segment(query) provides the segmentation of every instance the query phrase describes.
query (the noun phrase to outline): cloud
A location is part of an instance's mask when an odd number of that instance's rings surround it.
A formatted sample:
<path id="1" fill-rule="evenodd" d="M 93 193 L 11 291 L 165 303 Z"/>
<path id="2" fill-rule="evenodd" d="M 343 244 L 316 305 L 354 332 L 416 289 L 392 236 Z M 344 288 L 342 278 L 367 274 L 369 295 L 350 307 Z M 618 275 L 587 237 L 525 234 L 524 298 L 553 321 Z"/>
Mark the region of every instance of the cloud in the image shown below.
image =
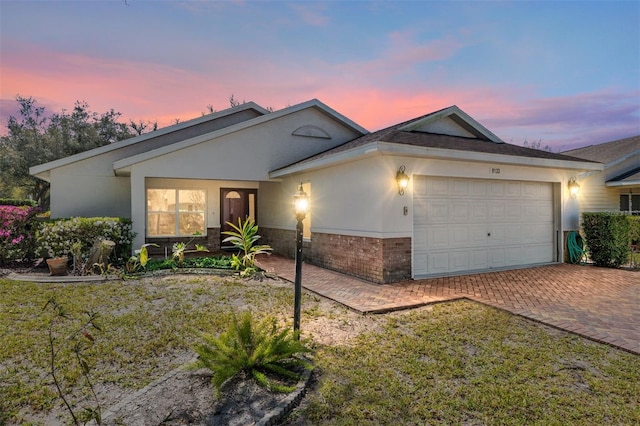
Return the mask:
<path id="1" fill-rule="evenodd" d="M 369 60 L 348 62 L 339 66 L 344 72 L 366 76 L 366 78 L 381 81 L 394 76 L 411 74 L 415 71 L 417 66 L 427 63 L 444 61 L 456 55 L 466 44 L 451 34 L 440 39 L 417 41 L 417 33 L 413 31 L 391 32 L 387 37 L 388 46 L 379 56 Z"/>
<path id="2" fill-rule="evenodd" d="M 527 137 L 529 141 L 542 139 L 544 144 L 548 144 L 559 151 L 581 146 L 610 141 L 640 134 L 640 91 L 623 92 L 609 89 L 560 97 L 536 98 L 526 101 L 514 102 L 506 113 L 486 119 L 488 127 L 501 130 L 507 141 L 514 138 L 514 142 L 520 143 Z"/>
<path id="3" fill-rule="evenodd" d="M 295 3 L 290 5 L 291 9 L 294 10 L 303 22 L 309 25 L 317 27 L 323 27 L 329 24 L 330 20 L 326 13 L 326 5 L 319 3 Z"/>
<path id="4" fill-rule="evenodd" d="M 533 87 L 509 85 L 484 85 L 469 81 L 441 84 L 413 76 L 398 83 L 390 82 L 388 74 L 404 73 L 421 62 L 445 58 L 463 47 L 455 38 L 439 40 L 424 44 L 416 42 L 414 33 L 393 33 L 388 36 L 389 46 L 378 59 L 336 65 L 317 57 L 302 61 L 287 57 L 273 58 L 262 52 L 225 51 L 198 70 L 183 66 L 160 65 L 139 60 L 120 60 L 51 51 L 28 45 L 18 46 L 7 53 L 3 52 L 0 123 L 4 126 L 16 94 L 35 97 L 39 104 L 57 111 L 71 108 L 76 100 L 86 100 L 93 111 L 102 112 L 112 108 L 122 113 L 125 120 L 157 121 L 161 127 L 171 124 L 177 119 L 184 120 L 200 116 L 208 104 L 219 110 L 229 107 L 229 96 L 277 109 L 313 98 L 317 98 L 364 127 L 373 131 L 455 104 L 506 141 L 519 143 L 541 139 L 556 150 L 640 134 L 640 93 L 610 89 L 558 97 L 540 97 Z"/>

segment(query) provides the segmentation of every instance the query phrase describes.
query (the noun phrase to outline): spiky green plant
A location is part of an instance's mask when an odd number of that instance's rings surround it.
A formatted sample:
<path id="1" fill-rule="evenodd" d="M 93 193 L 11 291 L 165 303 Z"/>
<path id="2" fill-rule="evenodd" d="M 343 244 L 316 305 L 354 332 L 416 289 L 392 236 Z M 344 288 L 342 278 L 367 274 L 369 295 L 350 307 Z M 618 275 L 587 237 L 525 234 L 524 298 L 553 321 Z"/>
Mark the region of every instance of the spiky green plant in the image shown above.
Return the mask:
<path id="1" fill-rule="evenodd" d="M 269 245 L 256 245 L 257 240 L 261 238 L 257 233 L 259 228 L 252 219 L 248 218 L 244 222 L 238 217 L 238 226 L 230 222 L 225 222 L 234 230 L 221 232 L 225 235 L 229 236 L 223 240 L 223 243 L 228 242 L 240 251 L 240 255 L 234 255 L 232 258 L 232 266 L 237 270 L 242 270 L 246 274 L 255 272 L 255 255 L 268 253 L 273 250 Z"/>
<path id="2" fill-rule="evenodd" d="M 204 367 L 210 369 L 213 373 L 212 381 L 218 393 L 224 382 L 242 372 L 253 378 L 258 384 L 276 392 L 286 393 L 294 390 L 295 386 L 288 386 L 268 377 L 299 380 L 300 376 L 296 371 L 301 367 L 310 368 L 309 362 L 295 355 L 311 352 L 304 341 L 300 341 L 298 333 L 294 333 L 287 329 L 278 329 L 275 318 L 269 317 L 257 323 L 251 312 L 247 310 L 239 319 L 234 315 L 228 329 L 217 337 L 206 334 L 202 336 L 203 343 L 195 348 L 199 357 L 192 367 L 197 368 Z"/>

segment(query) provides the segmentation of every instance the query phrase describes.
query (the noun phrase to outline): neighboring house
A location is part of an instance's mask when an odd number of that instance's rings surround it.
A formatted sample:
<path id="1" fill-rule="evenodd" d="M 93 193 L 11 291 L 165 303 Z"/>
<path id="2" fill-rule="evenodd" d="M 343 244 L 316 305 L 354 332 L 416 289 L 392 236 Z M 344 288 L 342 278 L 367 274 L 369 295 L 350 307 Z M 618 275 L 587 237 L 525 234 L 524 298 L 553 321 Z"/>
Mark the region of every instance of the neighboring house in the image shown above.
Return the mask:
<path id="1" fill-rule="evenodd" d="M 622 211 L 637 215 L 640 214 L 640 135 L 633 137 L 567 151 L 562 154 L 593 161 L 604 163 L 604 169 L 600 171 L 586 171 L 577 176 L 578 182 L 583 188 L 580 192 L 579 203 L 580 212 Z"/>
<path id="2" fill-rule="evenodd" d="M 455 106 L 371 133 L 317 100 L 313 100 L 270 113 L 253 102 L 33 168 L 31 174 L 51 182 L 51 217 L 81 216 L 124 216 L 132 218 L 137 246 L 145 242 L 156 242 L 170 252 L 171 242 L 201 233 L 194 242 L 206 243 L 212 251 L 220 249 L 225 222 L 247 217 L 255 218 L 264 242 L 273 246 L 276 252 L 292 257 L 295 250 L 295 222 L 291 199 L 300 183 L 310 196 L 311 211 L 305 220 L 305 258 L 312 263 L 383 284 L 406 279 L 517 267 L 562 261 L 564 248 L 564 233 L 578 227 L 578 202 L 569 196 L 568 181 L 579 174 L 603 170 L 600 163 L 508 144 Z M 402 196 L 395 180 L 401 166 L 410 180 Z"/>

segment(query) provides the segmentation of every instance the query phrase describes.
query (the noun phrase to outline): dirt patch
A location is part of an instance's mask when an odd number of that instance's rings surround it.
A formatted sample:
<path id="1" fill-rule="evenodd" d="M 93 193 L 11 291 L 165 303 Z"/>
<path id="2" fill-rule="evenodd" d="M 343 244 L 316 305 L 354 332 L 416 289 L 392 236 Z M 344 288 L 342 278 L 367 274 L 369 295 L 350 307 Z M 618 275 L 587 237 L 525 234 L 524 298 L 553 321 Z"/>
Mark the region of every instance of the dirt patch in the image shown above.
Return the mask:
<path id="1" fill-rule="evenodd" d="M 103 425 L 214 425 L 255 424 L 283 404 L 290 405 L 291 395 L 273 393 L 256 385 L 253 381 L 240 377 L 224 385 L 222 395 L 218 398 L 211 383 L 211 374 L 206 370 L 188 371 L 178 367 L 194 359 L 195 353 L 189 350 L 180 350 L 165 353 L 154 358 L 154 371 L 171 371 L 141 390 L 132 390 L 114 382 L 95 383 L 95 389 L 102 407 Z M 362 332 L 378 330 L 382 316 L 364 316 L 327 299 L 305 291 L 303 299 L 301 328 L 303 338 L 309 338 L 311 346 L 317 348 L 327 345 L 351 345 Z M 192 308 L 210 303 L 208 295 L 212 291 L 229 292 L 234 295 L 242 290 L 233 277 L 218 277 L 225 285 L 211 286 L 211 276 L 173 275 L 148 277 L 133 281 L 129 285 L 147 287 L 146 293 L 153 295 L 163 286 L 191 293 L 189 298 Z M 68 423 L 69 414 L 61 403 L 49 411 L 35 412 L 26 407 L 20 418 L 34 424 L 63 425 Z M 279 279 L 266 278 L 249 284 L 264 287 L 264 293 L 269 294 L 270 288 L 292 287 L 291 283 Z M 252 301 L 230 296 L 223 302 L 241 309 Z M 34 270 L 2 269 L 0 277 L 11 272 L 34 274 Z M 108 312 L 113 316 L 121 315 L 129 311 L 133 306 L 124 306 L 119 310 Z M 167 306 L 158 299 L 158 303 L 149 303 L 149 309 L 158 310 Z M 95 406 L 88 400 L 79 405 Z M 201 292 L 205 287 L 209 291 Z"/>

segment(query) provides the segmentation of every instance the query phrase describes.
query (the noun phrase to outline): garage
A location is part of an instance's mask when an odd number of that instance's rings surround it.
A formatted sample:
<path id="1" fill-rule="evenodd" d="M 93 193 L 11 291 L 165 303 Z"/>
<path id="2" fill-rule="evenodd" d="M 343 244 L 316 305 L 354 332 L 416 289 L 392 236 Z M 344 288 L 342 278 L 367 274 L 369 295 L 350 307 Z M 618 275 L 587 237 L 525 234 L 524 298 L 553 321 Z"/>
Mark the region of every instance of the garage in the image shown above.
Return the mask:
<path id="1" fill-rule="evenodd" d="M 412 276 L 416 278 L 532 265 L 555 261 L 554 204 L 553 184 L 544 182 L 517 181 L 421 176 L 414 176 L 413 189 L 413 243 Z"/>

